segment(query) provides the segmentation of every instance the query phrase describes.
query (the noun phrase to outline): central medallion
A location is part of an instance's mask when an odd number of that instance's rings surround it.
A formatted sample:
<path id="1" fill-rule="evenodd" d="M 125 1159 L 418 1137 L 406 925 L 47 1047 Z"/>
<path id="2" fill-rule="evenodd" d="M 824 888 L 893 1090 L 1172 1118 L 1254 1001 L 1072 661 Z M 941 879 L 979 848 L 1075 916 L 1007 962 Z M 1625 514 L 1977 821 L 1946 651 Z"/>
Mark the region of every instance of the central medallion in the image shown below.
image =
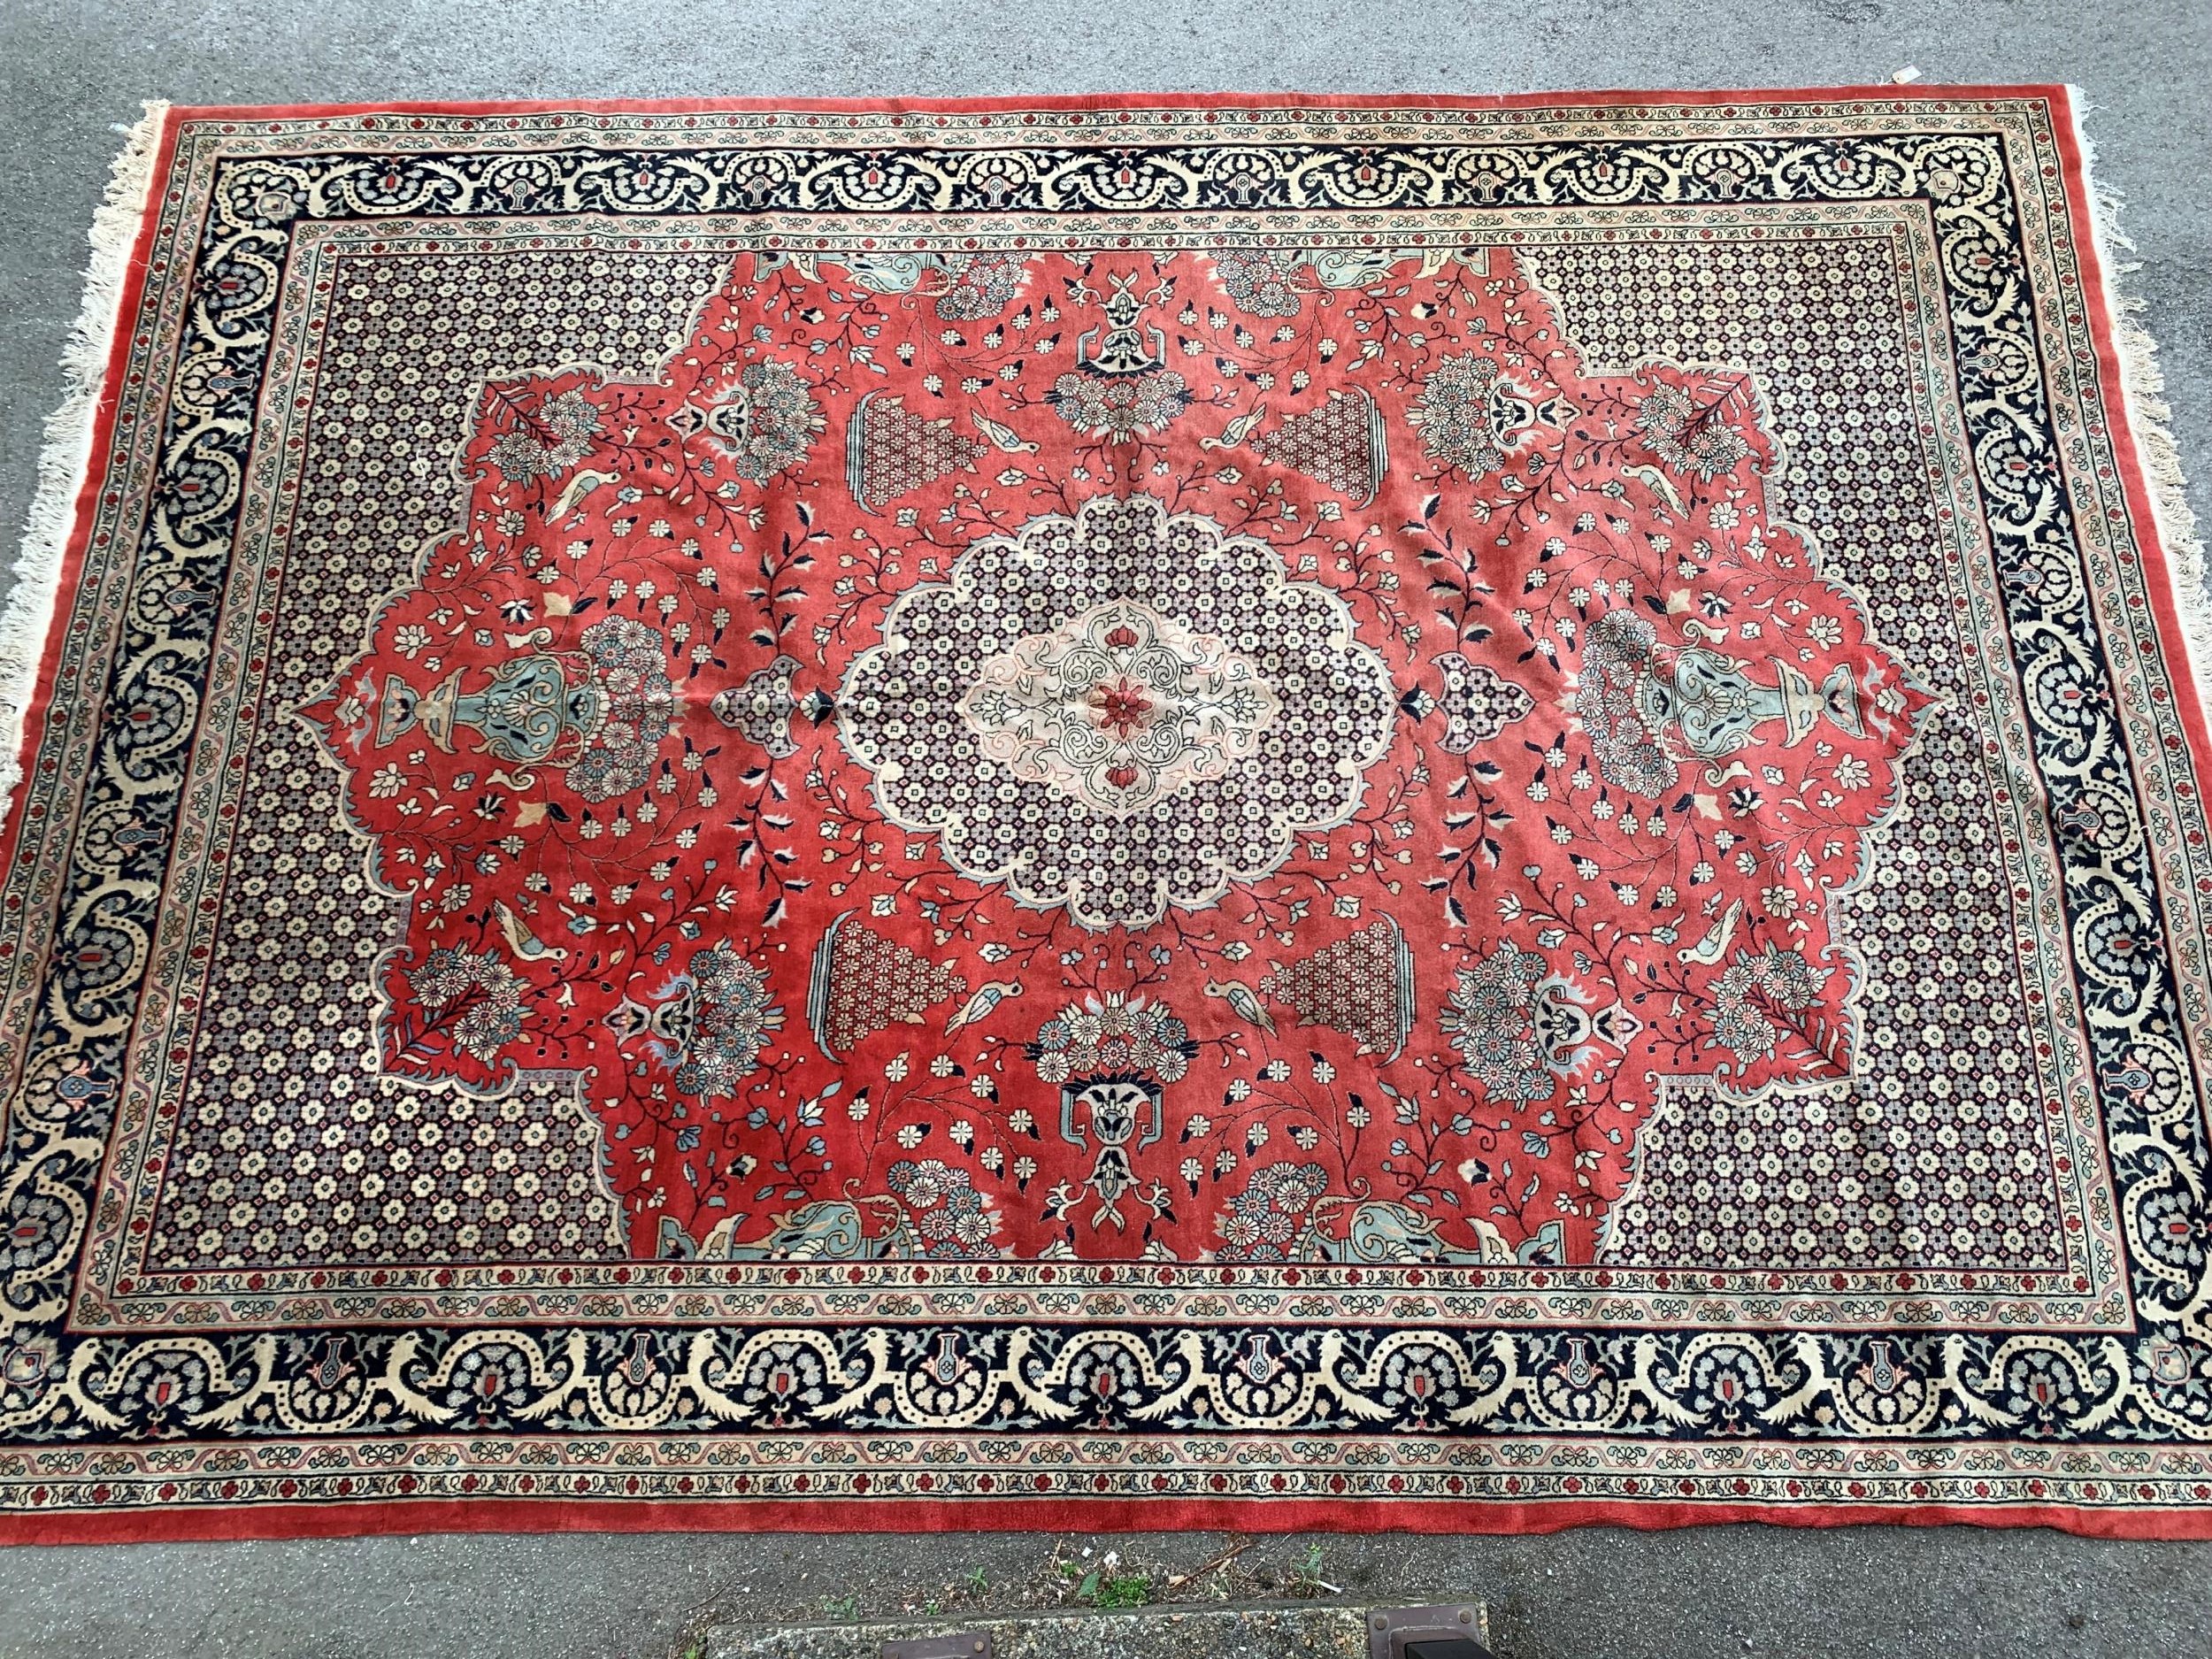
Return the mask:
<path id="1" fill-rule="evenodd" d="M 1092 499 L 1072 517 L 1047 516 L 969 547 L 944 581 L 910 588 L 886 615 L 881 642 L 852 660 L 838 703 L 844 748 L 874 775 L 874 795 L 886 817 L 905 830 L 936 833 L 947 861 L 970 879 L 1002 884 L 1022 904 L 1064 907 L 1086 928 L 1148 926 L 1173 907 L 1197 909 L 1282 865 L 1298 835 L 1342 826 L 1357 810 L 1366 771 L 1389 749 L 1396 697 L 1383 658 L 1361 641 L 1342 599 L 1319 583 L 1292 581 L 1271 545 L 1141 495 Z"/>
<path id="2" fill-rule="evenodd" d="M 1028 636 L 987 662 L 957 707 L 986 756 L 1025 781 L 1042 783 L 1096 810 L 1123 817 L 1142 810 L 1202 780 L 1217 780 L 1253 757 L 1280 710 L 1280 701 L 1253 664 L 1214 635 L 1200 634 L 1133 600 L 1115 600 L 1094 607 L 1049 633 Z"/>

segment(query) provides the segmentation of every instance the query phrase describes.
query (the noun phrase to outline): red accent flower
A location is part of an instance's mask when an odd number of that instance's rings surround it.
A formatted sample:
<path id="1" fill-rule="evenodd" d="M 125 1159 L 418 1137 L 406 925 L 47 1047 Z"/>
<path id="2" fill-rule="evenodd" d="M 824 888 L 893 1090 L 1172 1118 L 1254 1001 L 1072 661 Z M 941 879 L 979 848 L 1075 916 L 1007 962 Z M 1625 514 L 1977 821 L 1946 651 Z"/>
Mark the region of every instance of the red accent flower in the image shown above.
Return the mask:
<path id="1" fill-rule="evenodd" d="M 1149 724 L 1156 705 L 1142 688 L 1125 678 L 1094 687 L 1089 704 L 1098 714 L 1101 726 L 1125 742 Z M 1114 633 L 1130 634 L 1130 642 L 1133 642 L 1134 634 L 1124 626 Z M 1111 634 L 1108 642 L 1118 643 Z"/>

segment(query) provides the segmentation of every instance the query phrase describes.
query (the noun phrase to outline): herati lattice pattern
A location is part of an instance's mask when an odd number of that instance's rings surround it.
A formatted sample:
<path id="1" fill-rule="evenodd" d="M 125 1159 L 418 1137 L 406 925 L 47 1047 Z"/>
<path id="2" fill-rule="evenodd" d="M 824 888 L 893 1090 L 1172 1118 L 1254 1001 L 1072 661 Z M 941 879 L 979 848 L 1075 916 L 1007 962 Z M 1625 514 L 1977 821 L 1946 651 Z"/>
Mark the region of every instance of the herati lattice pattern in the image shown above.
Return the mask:
<path id="1" fill-rule="evenodd" d="M 2200 1071 L 2208 1035 L 2206 729 L 2136 439 L 2069 104 L 2055 88 L 1863 95 L 172 111 L 148 134 L 142 215 L 0 857 L 0 1539 L 186 1536 L 469 1526 L 1312 1525 L 1510 1530 L 1591 1521 L 1972 1519 L 2155 1536 L 2212 1532 L 2211 1221 Z"/>

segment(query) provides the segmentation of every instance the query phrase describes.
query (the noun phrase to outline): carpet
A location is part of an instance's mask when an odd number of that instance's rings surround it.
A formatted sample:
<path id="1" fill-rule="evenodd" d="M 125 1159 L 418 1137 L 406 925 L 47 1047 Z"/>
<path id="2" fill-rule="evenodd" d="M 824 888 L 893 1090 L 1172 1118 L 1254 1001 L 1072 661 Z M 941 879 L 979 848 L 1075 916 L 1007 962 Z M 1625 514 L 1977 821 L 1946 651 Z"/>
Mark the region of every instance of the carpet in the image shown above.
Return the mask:
<path id="1" fill-rule="evenodd" d="M 119 164 L 2 661 L 24 729 L 0 853 L 0 1538 L 43 1541 L 481 1528 L 1298 1527 L 1540 1530 L 1579 1523 L 1977 1521 L 2139 1536 L 2212 1536 L 2212 1226 L 2200 1068 L 2211 1036 L 2199 571 L 2147 342 L 2112 299 L 2068 96 L 2017 88 L 1455 99 L 1198 98 L 152 111 Z"/>

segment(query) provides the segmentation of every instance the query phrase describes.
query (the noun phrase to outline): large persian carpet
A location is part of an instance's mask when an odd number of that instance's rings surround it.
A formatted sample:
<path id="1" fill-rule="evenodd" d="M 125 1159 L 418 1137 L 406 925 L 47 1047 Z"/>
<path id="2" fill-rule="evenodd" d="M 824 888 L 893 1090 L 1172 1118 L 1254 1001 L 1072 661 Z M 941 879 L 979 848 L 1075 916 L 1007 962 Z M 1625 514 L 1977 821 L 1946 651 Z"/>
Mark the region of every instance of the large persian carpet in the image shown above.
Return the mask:
<path id="1" fill-rule="evenodd" d="M 2080 147 L 2059 89 L 1577 97 L 412 107 L 157 112 L 120 165 L 87 316 L 88 395 L 65 428 L 17 611 L 26 733 L 0 877 L 0 1537 L 49 1540 L 483 1527 L 1302 1526 L 1535 1529 L 1586 1521 L 1968 1519 L 2149 1536 L 2212 1533 L 2207 731 L 2185 652 L 2194 544 L 2155 496 L 2171 449 L 2124 408 L 2154 374 L 2101 276 Z"/>

